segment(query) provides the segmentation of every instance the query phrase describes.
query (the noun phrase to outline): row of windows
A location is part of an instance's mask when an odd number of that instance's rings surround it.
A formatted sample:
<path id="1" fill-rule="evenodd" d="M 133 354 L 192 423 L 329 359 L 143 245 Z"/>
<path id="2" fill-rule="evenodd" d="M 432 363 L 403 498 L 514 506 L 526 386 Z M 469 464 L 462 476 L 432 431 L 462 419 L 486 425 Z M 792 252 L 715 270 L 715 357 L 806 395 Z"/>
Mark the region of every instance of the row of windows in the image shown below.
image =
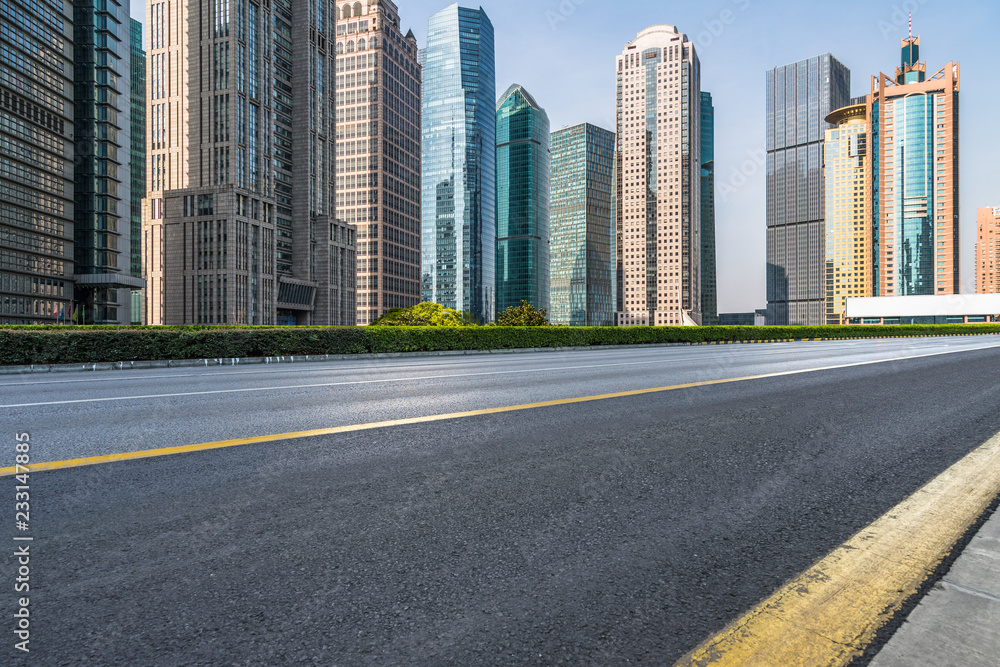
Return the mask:
<path id="1" fill-rule="evenodd" d="M 11 20 L 12 24 L 27 30 L 32 37 L 56 53 L 62 53 L 64 46 L 64 41 L 61 35 L 61 30 L 54 32 L 43 23 L 38 21 L 34 13 L 26 12 L 21 8 L 8 0 L 0 0 L 0 15 Z"/>
<path id="2" fill-rule="evenodd" d="M 0 183 L 0 199 L 19 205 L 61 217 L 65 215 L 65 205 L 63 201 L 42 193 L 35 192 L 15 183 Z"/>
<path id="3" fill-rule="evenodd" d="M 56 236 L 65 236 L 65 223 L 56 218 L 35 212 L 30 212 L 5 205 L 0 205 L 0 223 L 19 227 L 33 231 L 45 233 Z"/>
<path id="4" fill-rule="evenodd" d="M 9 64 L 59 93 L 63 93 L 65 86 L 63 77 L 59 76 L 47 69 L 40 67 L 32 60 L 23 56 L 5 43 L 0 43 L 0 60 Z"/>
<path id="5" fill-rule="evenodd" d="M 0 227 L 0 243 L 10 248 L 50 255 L 63 256 L 65 252 L 65 244 L 63 240 L 7 227 Z"/>
<path id="6" fill-rule="evenodd" d="M 50 300 L 8 296 L 4 295 L 0 300 L 0 315 L 18 315 L 31 317 L 52 318 L 57 318 L 61 312 L 65 310 L 65 304 Z"/>
<path id="7" fill-rule="evenodd" d="M 10 115 L 5 111 L 0 111 L 0 130 L 4 131 L 25 140 L 34 146 L 39 146 L 59 155 L 65 155 L 65 141 L 54 134 L 36 127 Z"/>
<path id="8" fill-rule="evenodd" d="M 0 24 L 0 36 L 19 47 L 37 60 L 51 67 L 57 72 L 63 72 L 64 64 L 57 55 L 62 49 L 61 39 L 57 45 L 47 46 L 39 44 L 37 40 L 25 34 L 9 23 L 3 20 Z"/>
<path id="9" fill-rule="evenodd" d="M 65 261 L 46 257 L 39 257 L 26 254 L 22 252 L 0 248 L 0 268 L 25 273 L 61 277 L 65 277 Z"/>
<path id="10" fill-rule="evenodd" d="M 10 88 L 27 97 L 47 106 L 58 114 L 63 114 L 65 110 L 65 105 L 62 99 L 24 77 L 22 73 L 15 73 L 5 66 L 0 64 L 0 82 Z"/>
<path id="11" fill-rule="evenodd" d="M 7 154 L 22 161 L 26 162 L 46 171 L 57 174 L 63 174 L 65 163 L 63 159 L 53 157 L 39 150 L 36 146 L 13 139 L 0 134 L 0 153 Z"/>
<path id="12" fill-rule="evenodd" d="M 62 297 L 66 296 L 66 285 L 64 281 L 10 273 L 0 271 L 0 292 L 28 294 L 43 296 Z"/>

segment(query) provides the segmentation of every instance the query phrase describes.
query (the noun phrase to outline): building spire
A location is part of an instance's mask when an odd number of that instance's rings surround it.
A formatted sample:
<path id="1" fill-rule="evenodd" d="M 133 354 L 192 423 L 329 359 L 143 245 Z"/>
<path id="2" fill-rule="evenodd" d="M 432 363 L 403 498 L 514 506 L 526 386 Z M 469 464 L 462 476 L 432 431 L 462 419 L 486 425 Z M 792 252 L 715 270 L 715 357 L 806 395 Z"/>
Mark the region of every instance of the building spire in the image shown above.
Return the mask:
<path id="1" fill-rule="evenodd" d="M 911 41 L 913 37 L 912 26 L 912 12 L 910 12 L 909 15 L 909 38 Z"/>

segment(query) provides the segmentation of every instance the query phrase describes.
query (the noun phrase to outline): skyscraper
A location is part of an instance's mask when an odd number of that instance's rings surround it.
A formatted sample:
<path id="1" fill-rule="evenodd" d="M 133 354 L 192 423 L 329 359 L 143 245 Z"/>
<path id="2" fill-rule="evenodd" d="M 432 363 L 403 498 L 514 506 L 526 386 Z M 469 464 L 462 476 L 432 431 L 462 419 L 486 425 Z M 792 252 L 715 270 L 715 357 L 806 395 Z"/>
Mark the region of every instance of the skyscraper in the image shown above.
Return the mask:
<path id="1" fill-rule="evenodd" d="M 615 322 L 614 257 L 615 228 L 612 215 L 613 171 L 615 136 L 613 132 L 585 123 L 554 132 L 551 138 L 551 217 L 550 224 L 551 252 L 551 287 L 549 320 L 553 325 L 572 326 L 613 326 Z"/>
<path id="2" fill-rule="evenodd" d="M 976 274 L 977 275 L 976 290 L 978 294 L 995 294 L 1000 293 L 1000 207 L 978 209 L 977 214 Z"/>
<path id="3" fill-rule="evenodd" d="M 830 113 L 847 105 L 850 100 L 850 71 L 829 53 L 768 71 L 766 79 L 767 276 L 768 325 L 820 325 L 826 322 L 826 274 L 824 254 L 825 228 L 823 157 L 825 132 L 830 126 L 825 120 Z"/>
<path id="4" fill-rule="evenodd" d="M 0 35 L 0 213 L 0 324 L 53 324 L 71 313 L 74 288 L 74 126 L 73 49 L 74 29 L 71 3 L 60 4 L 4 2 L 0 7 L 4 27 Z M 31 58 L 24 51 L 32 44 Z M 85 143 L 78 148 L 82 152 L 88 147 Z"/>
<path id="5" fill-rule="evenodd" d="M 130 72 L 131 76 L 130 97 L 131 122 L 130 127 L 130 174 L 131 182 L 130 195 L 130 275 L 134 278 L 143 279 L 143 271 L 141 260 L 142 212 L 142 203 L 146 190 L 146 128 L 145 124 L 146 110 L 146 55 L 143 47 L 142 32 L 142 24 L 134 19 L 130 19 L 131 25 L 130 38 Z M 131 292 L 130 317 L 131 324 L 143 324 L 144 309 L 143 304 L 143 290 L 134 288 Z"/>
<path id="6" fill-rule="evenodd" d="M 175 3 L 149 0 L 146 10 L 151 34 L 147 81 L 148 193 L 143 208 L 145 265 L 150 284 L 147 290 L 147 324 L 254 324 L 353 325 L 356 318 L 354 228 L 335 219 L 335 49 L 344 49 L 345 38 L 336 36 L 334 6 L 311 0 L 276 0 L 272 3 L 214 1 L 205 5 L 191 0 Z M 344 91 L 345 103 L 353 102 L 361 91 Z"/>
<path id="7" fill-rule="evenodd" d="M 401 31 L 397 6 L 390 0 L 339 5 L 337 21 L 338 51 L 337 60 L 337 217 L 358 227 L 357 323 L 365 326 L 391 309 L 416 305 L 420 299 L 421 78 L 414 33 Z"/>
<path id="8" fill-rule="evenodd" d="M 826 210 L 825 233 L 825 324 L 836 325 L 844 324 L 847 298 L 873 296 L 873 280 L 874 274 L 871 223 L 871 181 L 869 151 L 870 127 L 867 119 L 866 98 L 862 97 L 852 101 L 851 105 L 835 111 L 826 119 L 833 127 L 825 131 L 825 202 Z"/>
<path id="9" fill-rule="evenodd" d="M 718 325 L 715 202 L 714 128 L 715 124 L 714 106 L 711 93 L 702 91 L 701 96 L 701 235 L 702 242 L 701 263 L 701 302 L 702 324 L 706 326 Z"/>
<path id="10" fill-rule="evenodd" d="M 131 69 L 130 58 L 131 28 L 128 2 L 81 0 L 74 3 L 75 100 L 74 105 L 77 149 L 75 179 L 75 300 L 81 311 L 80 323 L 90 324 L 131 324 L 131 292 L 144 286 L 144 280 L 132 276 L 131 225 Z"/>
<path id="11" fill-rule="evenodd" d="M 523 87 L 514 83 L 501 97 L 497 104 L 496 185 L 496 310 L 498 314 L 525 301 L 538 309 L 550 309 L 550 141 L 549 120 L 546 113 Z"/>
<path id="12" fill-rule="evenodd" d="M 693 43 L 673 26 L 659 24 L 642 31 L 617 58 L 617 113 L 618 139 L 616 155 L 617 193 L 617 254 L 618 268 L 616 318 L 618 326 L 680 326 L 701 324 L 701 116 L 700 63 Z"/>
<path id="13" fill-rule="evenodd" d="M 496 307 L 495 280 L 496 96 L 493 26 L 485 12 L 452 5 L 430 17 L 423 75 L 422 156 L 422 299 L 469 313 L 482 321 L 493 321 Z"/>
<path id="14" fill-rule="evenodd" d="M 868 114 L 872 124 L 873 146 L 871 172 L 875 178 L 873 241 L 877 255 L 875 296 L 939 295 L 960 293 L 959 274 L 959 112 L 960 70 L 958 62 L 951 62 L 928 78 L 925 63 L 920 62 L 920 37 L 910 37 L 901 41 L 901 64 L 892 78 L 883 73 L 871 80 Z"/>

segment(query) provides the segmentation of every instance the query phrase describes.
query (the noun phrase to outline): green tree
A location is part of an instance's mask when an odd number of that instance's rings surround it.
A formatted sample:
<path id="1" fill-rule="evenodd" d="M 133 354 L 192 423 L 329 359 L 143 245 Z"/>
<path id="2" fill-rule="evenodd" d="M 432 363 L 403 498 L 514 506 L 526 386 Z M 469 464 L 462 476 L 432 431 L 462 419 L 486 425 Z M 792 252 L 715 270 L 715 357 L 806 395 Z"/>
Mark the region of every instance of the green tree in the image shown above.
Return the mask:
<path id="1" fill-rule="evenodd" d="M 529 302 L 522 300 L 520 306 L 511 306 L 498 317 L 497 326 L 508 327 L 537 327 L 550 326 L 547 317 L 547 309 L 536 310 Z"/>
<path id="2" fill-rule="evenodd" d="M 408 308 L 392 309 L 378 319 L 372 322 L 369 326 L 426 327 L 453 327 L 472 326 L 462 314 L 454 310 L 435 303 L 424 302 Z"/>

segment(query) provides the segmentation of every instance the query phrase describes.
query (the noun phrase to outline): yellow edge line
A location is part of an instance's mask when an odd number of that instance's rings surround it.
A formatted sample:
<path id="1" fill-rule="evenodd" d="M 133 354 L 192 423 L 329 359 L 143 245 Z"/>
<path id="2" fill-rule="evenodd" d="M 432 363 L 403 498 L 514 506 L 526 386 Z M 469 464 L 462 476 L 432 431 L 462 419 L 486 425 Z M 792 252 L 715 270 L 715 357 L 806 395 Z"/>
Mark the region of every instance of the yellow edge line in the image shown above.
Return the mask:
<path id="1" fill-rule="evenodd" d="M 921 587 L 966 532 L 1000 494 L 1000 434 L 991 439 L 755 607 L 676 663 L 675 667 L 732 667 L 739 666 L 828 667 L 848 665 L 864 652 L 879 631 Z"/>
<path id="2" fill-rule="evenodd" d="M 710 386 L 880 364 L 960 353 L 975 350 L 955 350 L 911 356 L 765 374 L 681 384 L 663 387 L 638 390 L 471 411 L 427 416 L 319 429 L 179 446 L 49 462 L 32 463 L 27 467 L 30 473 L 37 472 L 212 450 L 247 445 L 401 426 L 549 407 L 652 394 L 691 388 Z M 25 471 L 23 465 L 19 471 L 16 467 L 0 468 L 0 477 L 10 476 Z"/>

